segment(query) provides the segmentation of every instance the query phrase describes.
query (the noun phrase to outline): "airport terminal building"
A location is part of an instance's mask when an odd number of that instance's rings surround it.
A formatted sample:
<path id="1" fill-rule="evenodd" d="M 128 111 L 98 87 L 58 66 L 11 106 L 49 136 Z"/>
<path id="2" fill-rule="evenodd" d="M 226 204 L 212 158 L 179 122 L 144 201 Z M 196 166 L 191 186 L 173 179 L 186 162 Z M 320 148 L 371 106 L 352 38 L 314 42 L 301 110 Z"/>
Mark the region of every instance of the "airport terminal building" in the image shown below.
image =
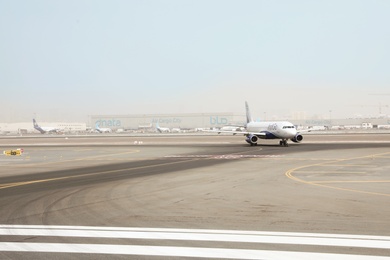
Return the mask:
<path id="1" fill-rule="evenodd" d="M 119 129 L 128 130 L 138 130 L 142 129 L 147 130 L 151 130 L 155 129 L 157 124 L 161 127 L 186 129 L 209 128 L 221 127 L 225 125 L 243 125 L 245 122 L 245 116 L 241 114 L 227 113 L 194 113 L 192 114 L 163 114 L 159 115 L 153 114 L 125 115 L 91 115 L 89 119 L 89 126 L 94 129 L 96 125 L 102 128 L 110 128 L 115 131 Z"/>

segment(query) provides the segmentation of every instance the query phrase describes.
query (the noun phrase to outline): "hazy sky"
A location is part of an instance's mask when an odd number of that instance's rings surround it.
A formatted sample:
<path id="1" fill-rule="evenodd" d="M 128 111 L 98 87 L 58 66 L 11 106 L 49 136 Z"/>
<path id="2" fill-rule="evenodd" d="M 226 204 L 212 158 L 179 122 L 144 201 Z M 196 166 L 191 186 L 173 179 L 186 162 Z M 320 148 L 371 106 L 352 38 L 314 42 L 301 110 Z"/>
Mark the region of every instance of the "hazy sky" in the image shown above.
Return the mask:
<path id="1" fill-rule="evenodd" d="M 390 111 L 390 71 L 390 0 L 346 1 L 262 1 L 192 0 L 163 1 L 129 0 L 120 1 L 106 0 L 22 1 L 0 0 L 0 104 L 0 122 L 29 121 L 34 115 L 42 121 L 56 120 L 85 122 L 90 114 L 134 114 L 220 112 L 244 113 L 244 100 L 249 102 L 252 112 L 256 117 L 287 116 L 293 111 L 306 111 L 308 116 L 329 116 L 330 109 L 333 118 L 348 117 L 358 114 L 379 114 L 379 103 L 384 114 Z"/>

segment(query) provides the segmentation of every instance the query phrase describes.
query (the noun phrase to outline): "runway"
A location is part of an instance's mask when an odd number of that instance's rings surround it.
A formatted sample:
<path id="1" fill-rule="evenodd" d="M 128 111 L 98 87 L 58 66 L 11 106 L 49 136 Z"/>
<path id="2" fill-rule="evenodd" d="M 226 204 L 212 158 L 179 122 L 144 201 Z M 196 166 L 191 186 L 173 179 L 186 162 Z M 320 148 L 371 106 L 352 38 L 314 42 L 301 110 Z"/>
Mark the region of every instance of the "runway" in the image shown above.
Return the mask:
<path id="1" fill-rule="evenodd" d="M 108 257 L 118 259 L 216 258 L 235 259 L 348 259 L 387 258 L 390 254 L 390 134 L 374 135 L 361 134 L 357 135 L 307 135 L 302 143 L 283 147 L 278 146 L 276 141 L 267 141 L 256 147 L 249 147 L 240 136 L 116 136 L 24 138 L 0 138 L 2 150 L 24 148 L 23 156 L 0 156 L 0 259 L 38 258 L 43 259 L 104 259 Z"/>

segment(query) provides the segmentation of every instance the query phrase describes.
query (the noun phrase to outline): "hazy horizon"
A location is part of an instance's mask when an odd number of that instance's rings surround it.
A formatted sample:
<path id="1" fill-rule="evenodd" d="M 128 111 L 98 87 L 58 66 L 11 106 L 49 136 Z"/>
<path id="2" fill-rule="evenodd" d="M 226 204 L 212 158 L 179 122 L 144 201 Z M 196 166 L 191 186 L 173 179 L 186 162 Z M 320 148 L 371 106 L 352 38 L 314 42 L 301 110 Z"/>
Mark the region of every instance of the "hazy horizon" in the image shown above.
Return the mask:
<path id="1" fill-rule="evenodd" d="M 371 116 L 390 113 L 390 27 L 390 1 L 169 1 L 12 1 L 0 0 L 0 49 L 2 60 L 0 67 L 1 104 L 0 121 L 5 123 L 29 121 L 35 116 L 41 121 L 86 121 L 89 115 L 163 114 L 228 112 L 245 114 L 244 102 L 248 101 L 253 115 L 257 118 L 287 117 L 295 111 L 305 113 L 308 118 L 318 117 L 347 118 L 358 115 Z"/>

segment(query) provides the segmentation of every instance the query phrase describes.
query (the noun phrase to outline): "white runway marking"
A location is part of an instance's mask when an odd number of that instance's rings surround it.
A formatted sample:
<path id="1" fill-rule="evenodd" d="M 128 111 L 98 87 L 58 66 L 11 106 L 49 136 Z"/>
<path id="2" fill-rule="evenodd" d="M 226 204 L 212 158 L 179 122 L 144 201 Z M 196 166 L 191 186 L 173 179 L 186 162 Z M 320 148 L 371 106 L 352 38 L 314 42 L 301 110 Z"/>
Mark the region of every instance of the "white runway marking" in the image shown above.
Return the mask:
<path id="1" fill-rule="evenodd" d="M 279 158 L 284 156 L 282 155 L 249 155 L 231 154 L 227 154 L 225 155 L 168 155 L 164 157 L 167 158 L 200 158 L 219 159 L 237 159 L 256 158 Z"/>
<path id="2" fill-rule="evenodd" d="M 222 242 L 274 244 L 283 244 L 317 246 L 326 246 L 356 248 L 390 249 L 390 237 L 384 236 L 351 235 L 304 233 L 280 232 L 245 231 L 223 230 L 181 229 L 146 228 L 104 227 L 78 226 L 9 225 L 0 225 L 0 234 L 3 239 L 7 236 L 35 236 L 58 237 L 104 238 L 139 239 L 150 240 L 195 241 Z M 145 255 L 189 257 L 249 259 L 390 259 L 385 257 L 373 256 L 319 253 L 258 250 L 238 249 L 185 247 L 163 246 L 148 246 L 97 244 L 48 243 L 47 243 L 0 242 L 0 251 L 78 253 Z"/>
<path id="3" fill-rule="evenodd" d="M 261 232 L 229 231 L 209 232 L 206 230 L 189 230 L 161 229 L 157 231 L 148 228 L 131 229 L 124 229 L 116 230 L 113 228 L 110 230 L 103 230 L 97 227 L 89 230 L 77 227 L 64 228 L 60 226 L 57 227 L 44 226 L 9 227 L 0 224 L 0 235 L 37 236 L 72 237 L 89 237 L 112 238 L 142 239 L 165 240 L 181 240 L 204 241 L 236 242 L 245 243 L 265 243 L 286 244 L 309 245 L 334 246 L 356 247 L 375 248 L 390 249 L 390 237 L 363 236 L 329 235 L 322 236 L 321 234 L 291 233 L 286 234 L 277 232 Z"/>
<path id="4" fill-rule="evenodd" d="M 210 248 L 188 247 L 149 246 L 120 245 L 86 244 L 71 244 L 49 243 L 0 243 L 0 251 L 33 252 L 72 253 L 103 254 L 139 255 L 156 256 L 192 257 L 209 258 L 242 259 L 293 259 L 303 260 L 307 259 L 326 260 L 379 260 L 390 259 L 387 257 L 360 255 L 331 254 L 325 253 L 294 252 L 282 251 L 254 250 L 242 249 L 230 249 Z"/>

